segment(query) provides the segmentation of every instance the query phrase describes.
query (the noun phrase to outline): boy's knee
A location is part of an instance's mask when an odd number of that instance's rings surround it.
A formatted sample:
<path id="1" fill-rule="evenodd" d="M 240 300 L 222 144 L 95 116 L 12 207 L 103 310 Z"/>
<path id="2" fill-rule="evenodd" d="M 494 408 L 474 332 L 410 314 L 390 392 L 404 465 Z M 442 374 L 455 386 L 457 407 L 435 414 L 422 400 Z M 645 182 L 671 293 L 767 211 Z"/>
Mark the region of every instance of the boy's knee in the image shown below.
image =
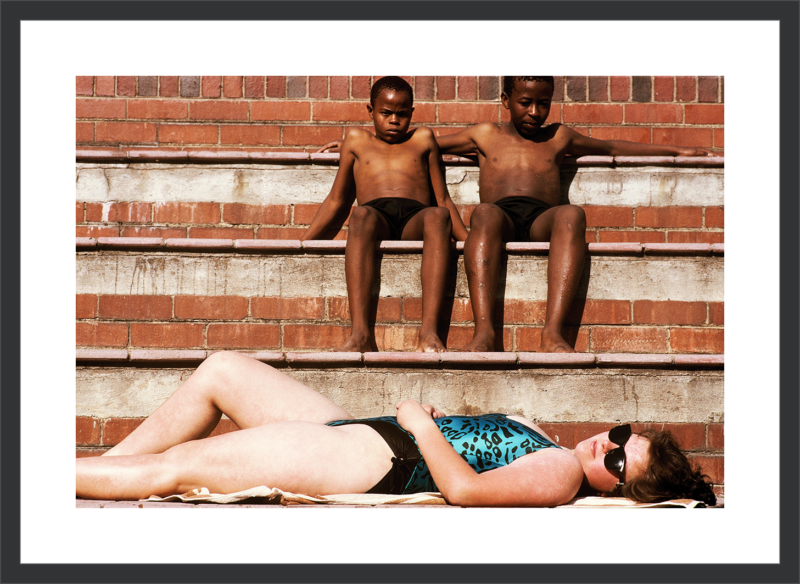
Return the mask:
<path id="1" fill-rule="evenodd" d="M 499 208 L 491 204 L 481 203 L 474 210 L 471 215 L 470 222 L 471 230 L 479 229 L 484 229 L 501 228 L 503 220 L 503 211 Z"/>
<path id="2" fill-rule="evenodd" d="M 585 231 L 586 227 L 586 217 L 585 212 L 581 207 L 574 205 L 565 205 L 558 208 L 556 216 L 556 223 L 561 225 L 574 231 Z"/>
<path id="3" fill-rule="evenodd" d="M 426 228 L 451 229 L 451 222 L 449 210 L 441 207 L 432 207 L 425 211 L 426 214 L 423 219 Z"/>
<path id="4" fill-rule="evenodd" d="M 351 213 L 349 221 L 349 230 L 353 230 L 358 231 L 363 230 L 374 229 L 376 222 L 376 217 L 374 212 L 365 207 L 355 207 Z"/>

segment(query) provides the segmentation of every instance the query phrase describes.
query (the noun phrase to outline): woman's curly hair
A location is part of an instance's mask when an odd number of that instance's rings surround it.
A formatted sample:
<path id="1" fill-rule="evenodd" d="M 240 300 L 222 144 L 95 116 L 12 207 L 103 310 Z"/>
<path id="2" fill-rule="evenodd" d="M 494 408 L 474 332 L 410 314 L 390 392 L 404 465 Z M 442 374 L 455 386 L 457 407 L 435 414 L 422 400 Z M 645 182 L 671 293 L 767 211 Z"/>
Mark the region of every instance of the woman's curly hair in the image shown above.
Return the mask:
<path id="1" fill-rule="evenodd" d="M 648 467 L 642 476 L 628 481 L 613 494 L 642 502 L 656 502 L 679 498 L 685 498 L 702 501 L 709 506 L 716 505 L 716 498 L 711 483 L 706 475 L 702 474 L 699 468 L 695 468 L 680 448 L 679 444 L 672 434 L 666 431 L 657 431 L 648 429 L 638 434 L 649 441 L 648 453 L 649 457 Z"/>

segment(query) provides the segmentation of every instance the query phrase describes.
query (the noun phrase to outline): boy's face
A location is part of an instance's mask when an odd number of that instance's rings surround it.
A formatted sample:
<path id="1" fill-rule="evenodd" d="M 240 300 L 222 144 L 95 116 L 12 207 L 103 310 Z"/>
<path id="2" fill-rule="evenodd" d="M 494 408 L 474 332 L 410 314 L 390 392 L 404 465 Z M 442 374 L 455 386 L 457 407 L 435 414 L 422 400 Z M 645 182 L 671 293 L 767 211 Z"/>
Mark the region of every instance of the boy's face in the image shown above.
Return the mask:
<path id="1" fill-rule="evenodd" d="M 402 91 L 384 90 L 375 99 L 374 107 L 368 104 L 367 108 L 373 121 L 377 137 L 390 144 L 400 142 L 407 133 L 413 112 L 412 101 L 409 95 Z"/>
<path id="2" fill-rule="evenodd" d="M 531 137 L 537 133 L 549 115 L 553 93 L 553 88 L 549 83 L 541 81 L 517 81 L 510 97 L 505 92 L 501 96 L 501 100 L 504 107 L 509 110 L 511 121 L 519 134 L 524 137 Z"/>

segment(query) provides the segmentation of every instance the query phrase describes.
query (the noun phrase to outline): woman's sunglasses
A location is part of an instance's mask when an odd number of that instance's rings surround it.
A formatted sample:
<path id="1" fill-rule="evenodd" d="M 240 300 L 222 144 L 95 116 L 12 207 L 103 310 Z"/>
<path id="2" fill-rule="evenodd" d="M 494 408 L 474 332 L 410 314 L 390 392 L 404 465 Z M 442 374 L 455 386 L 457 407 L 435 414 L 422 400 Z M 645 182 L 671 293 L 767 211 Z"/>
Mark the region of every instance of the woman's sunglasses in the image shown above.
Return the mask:
<path id="1" fill-rule="evenodd" d="M 615 471 L 619 473 L 620 480 L 616 484 L 616 488 L 622 487 L 624 483 L 624 473 L 626 465 L 626 454 L 624 448 L 632 433 L 630 424 L 626 424 L 615 427 L 609 431 L 609 440 L 620 447 L 613 449 L 606 453 L 604 460 L 605 467 L 610 471 Z"/>

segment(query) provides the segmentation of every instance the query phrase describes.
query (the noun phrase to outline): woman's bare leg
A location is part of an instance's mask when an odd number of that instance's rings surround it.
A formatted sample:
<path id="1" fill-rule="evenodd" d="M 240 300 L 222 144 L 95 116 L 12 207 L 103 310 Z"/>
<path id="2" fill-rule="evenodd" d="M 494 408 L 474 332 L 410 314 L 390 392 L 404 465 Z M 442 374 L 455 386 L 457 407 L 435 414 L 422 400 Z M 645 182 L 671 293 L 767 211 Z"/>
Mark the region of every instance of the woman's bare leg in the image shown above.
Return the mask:
<path id="1" fill-rule="evenodd" d="M 330 427 L 319 423 L 294 421 L 276 423 L 177 445 L 160 454 L 145 454 L 126 456 L 76 459 L 77 472 L 76 491 L 78 497 L 96 499 L 142 499 L 154 495 L 164 496 L 204 487 L 215 493 L 229 493 L 263 485 L 291 492 L 308 494 L 363 493 L 373 487 L 392 467 L 392 451 L 380 435 L 370 427 L 361 425 Z"/>
<path id="2" fill-rule="evenodd" d="M 103 456 L 151 454 L 161 453 L 176 445 L 208 436 L 213 430 L 223 413 L 233 420 L 241 429 L 252 428 L 276 421 L 297 420 L 324 423 L 335 420 L 353 418 L 347 412 L 314 390 L 269 366 L 245 355 L 233 352 L 220 352 L 212 355 L 202 363 L 186 382 L 133 432 Z"/>

